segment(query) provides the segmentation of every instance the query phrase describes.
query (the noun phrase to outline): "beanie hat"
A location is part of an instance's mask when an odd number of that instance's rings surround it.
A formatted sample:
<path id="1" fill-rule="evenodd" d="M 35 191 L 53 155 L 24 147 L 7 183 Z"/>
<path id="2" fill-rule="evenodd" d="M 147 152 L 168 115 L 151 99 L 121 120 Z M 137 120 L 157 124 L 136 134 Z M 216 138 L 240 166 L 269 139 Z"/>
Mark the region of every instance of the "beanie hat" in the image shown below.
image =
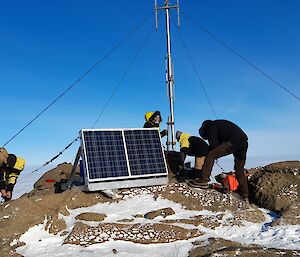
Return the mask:
<path id="1" fill-rule="evenodd" d="M 182 132 L 181 131 L 177 131 L 176 133 L 176 137 L 177 141 L 179 141 L 182 134 Z"/>

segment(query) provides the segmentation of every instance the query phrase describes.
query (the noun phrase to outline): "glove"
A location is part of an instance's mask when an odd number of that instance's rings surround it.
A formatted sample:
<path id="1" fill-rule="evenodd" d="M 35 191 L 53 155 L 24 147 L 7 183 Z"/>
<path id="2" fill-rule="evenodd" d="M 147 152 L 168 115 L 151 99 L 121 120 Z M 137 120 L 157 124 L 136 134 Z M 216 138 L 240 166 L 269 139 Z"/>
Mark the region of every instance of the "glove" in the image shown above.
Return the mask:
<path id="1" fill-rule="evenodd" d="M 11 191 L 7 191 L 6 193 L 6 197 L 4 197 L 5 202 L 8 201 L 10 201 L 12 197 L 12 192 Z"/>
<path id="2" fill-rule="evenodd" d="M 5 189 L 1 189 L 0 192 L 0 196 L 3 198 L 7 197 L 6 196 L 6 190 Z"/>
<path id="3" fill-rule="evenodd" d="M 168 135 L 168 130 L 166 129 L 162 130 L 160 133 L 161 137 L 163 137 L 167 135 Z"/>

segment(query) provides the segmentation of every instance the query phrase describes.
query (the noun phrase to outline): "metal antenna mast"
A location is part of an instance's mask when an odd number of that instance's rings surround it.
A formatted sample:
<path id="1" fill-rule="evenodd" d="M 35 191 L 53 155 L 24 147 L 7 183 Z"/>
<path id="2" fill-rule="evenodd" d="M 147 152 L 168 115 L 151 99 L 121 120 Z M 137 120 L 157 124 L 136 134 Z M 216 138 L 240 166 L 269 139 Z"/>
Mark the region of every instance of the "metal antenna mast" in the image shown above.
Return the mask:
<path id="1" fill-rule="evenodd" d="M 169 10 L 172 8 L 177 8 L 178 26 L 180 26 L 179 11 L 179 0 L 177 0 L 177 5 L 171 5 L 169 4 L 169 0 L 165 0 L 164 6 L 161 7 L 157 5 L 157 0 L 155 0 L 155 10 L 156 28 L 157 30 L 158 24 L 158 20 L 157 16 L 158 10 L 165 10 L 166 18 L 166 23 L 167 45 L 167 54 L 166 58 L 167 64 L 166 85 L 167 83 L 169 101 L 170 109 L 170 116 L 168 117 L 168 132 L 170 132 L 169 130 L 171 130 L 171 140 L 170 139 L 170 133 L 169 133 L 168 134 L 167 147 L 168 151 L 169 149 L 169 145 L 173 146 L 172 147 L 172 150 L 175 150 L 176 143 L 175 136 L 174 110 L 174 84 L 173 65 L 171 55 L 171 46 L 170 27 L 170 23 Z"/>

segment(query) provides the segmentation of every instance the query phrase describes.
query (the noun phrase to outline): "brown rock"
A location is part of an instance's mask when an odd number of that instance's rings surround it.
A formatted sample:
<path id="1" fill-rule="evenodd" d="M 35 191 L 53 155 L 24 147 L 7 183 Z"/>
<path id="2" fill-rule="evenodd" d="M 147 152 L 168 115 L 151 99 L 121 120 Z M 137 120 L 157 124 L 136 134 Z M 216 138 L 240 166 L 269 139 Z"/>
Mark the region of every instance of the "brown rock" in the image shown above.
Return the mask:
<path id="1" fill-rule="evenodd" d="M 28 194 L 33 195 L 44 195 L 51 194 L 57 191 L 56 188 L 56 184 L 58 184 L 62 181 L 66 182 L 70 177 L 71 172 L 73 165 L 69 163 L 61 163 L 63 164 L 59 164 L 56 168 L 50 170 L 44 174 L 42 176 L 34 185 L 34 189 Z M 80 173 L 79 168 L 77 166 L 76 171 L 74 176 L 74 180 L 78 181 L 81 179 L 79 173 Z"/>
<path id="2" fill-rule="evenodd" d="M 66 225 L 65 221 L 61 219 L 55 218 L 56 219 L 52 219 L 47 222 L 46 227 L 49 228 L 49 232 L 55 234 L 57 234 L 63 230 L 66 229 Z"/>
<path id="3" fill-rule="evenodd" d="M 144 215 L 144 218 L 150 219 L 154 219 L 156 217 L 160 216 L 164 217 L 164 218 L 168 216 L 173 215 L 175 214 L 174 210 L 171 208 L 162 208 L 164 209 L 160 209 L 155 211 L 149 212 Z"/>
<path id="4" fill-rule="evenodd" d="M 114 240 L 130 241 L 135 243 L 146 244 L 166 243 L 173 242 L 179 240 L 185 240 L 196 237 L 200 236 L 203 234 L 196 229 L 187 229 L 177 226 L 165 224 L 130 224 L 108 223 L 101 223 L 96 227 L 92 227 L 80 225 L 76 225 L 64 243 L 67 244 L 82 244 L 86 246 L 98 243 L 102 243 L 108 241 L 112 235 Z M 88 237 L 85 235 L 89 235 Z"/>
<path id="5" fill-rule="evenodd" d="M 262 168 L 257 169 L 251 176 L 249 181 L 249 185 L 250 197 L 253 202 L 259 206 L 273 211 L 283 211 L 289 208 L 290 205 L 294 202 L 299 202 L 300 186 L 300 161 L 291 161 L 289 162 L 281 162 L 268 165 Z"/>
<path id="6" fill-rule="evenodd" d="M 287 256 L 298 256 L 300 251 L 290 250 L 279 250 L 271 248 L 267 248 L 255 245 L 243 245 L 239 243 L 221 239 L 214 238 L 210 238 L 207 242 L 200 241 L 195 243 L 195 247 L 189 253 L 189 257 L 223 256 L 234 257 L 234 256 L 249 257 L 257 256 L 262 257 Z"/>
<path id="7" fill-rule="evenodd" d="M 274 222 L 273 225 L 300 225 L 300 202 L 294 202 L 283 212 L 281 217 Z"/>
<path id="8" fill-rule="evenodd" d="M 107 216 L 104 214 L 95 213 L 91 213 L 87 212 L 88 213 L 82 213 L 78 215 L 77 215 L 75 219 L 77 220 L 94 221 L 103 221 Z"/>

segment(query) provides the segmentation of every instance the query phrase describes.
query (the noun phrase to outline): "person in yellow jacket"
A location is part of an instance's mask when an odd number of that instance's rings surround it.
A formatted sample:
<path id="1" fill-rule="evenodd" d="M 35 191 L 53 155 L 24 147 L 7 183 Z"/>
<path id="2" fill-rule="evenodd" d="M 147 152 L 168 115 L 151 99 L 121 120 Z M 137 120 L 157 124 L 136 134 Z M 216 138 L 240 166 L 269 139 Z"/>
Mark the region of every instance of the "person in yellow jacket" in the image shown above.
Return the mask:
<path id="1" fill-rule="evenodd" d="M 12 197 L 12 193 L 18 177 L 20 173 L 24 168 L 25 164 L 25 160 L 21 157 L 17 157 L 13 154 L 7 154 L 7 156 L 4 161 L 2 161 L 0 168 L 0 192 L 2 197 L 5 201 L 9 201 Z M 1 157 L 1 152 L 0 155 Z"/>
<path id="2" fill-rule="evenodd" d="M 159 128 L 159 125 L 162 121 L 161 115 L 159 111 L 154 111 L 156 112 L 148 112 L 145 114 L 145 118 L 146 122 L 145 122 L 143 127 L 146 128 Z M 168 133 L 169 132 L 165 129 L 160 132 L 161 137 L 163 137 L 167 135 Z"/>
<path id="3" fill-rule="evenodd" d="M 204 162 L 209 150 L 208 144 L 202 139 L 199 137 L 189 135 L 191 134 L 182 133 L 181 131 L 177 131 L 176 134 L 176 138 L 180 145 L 180 151 L 182 164 L 184 161 L 187 155 L 190 156 L 194 156 L 195 158 L 195 162 L 194 169 L 200 172 L 204 163 Z"/>

